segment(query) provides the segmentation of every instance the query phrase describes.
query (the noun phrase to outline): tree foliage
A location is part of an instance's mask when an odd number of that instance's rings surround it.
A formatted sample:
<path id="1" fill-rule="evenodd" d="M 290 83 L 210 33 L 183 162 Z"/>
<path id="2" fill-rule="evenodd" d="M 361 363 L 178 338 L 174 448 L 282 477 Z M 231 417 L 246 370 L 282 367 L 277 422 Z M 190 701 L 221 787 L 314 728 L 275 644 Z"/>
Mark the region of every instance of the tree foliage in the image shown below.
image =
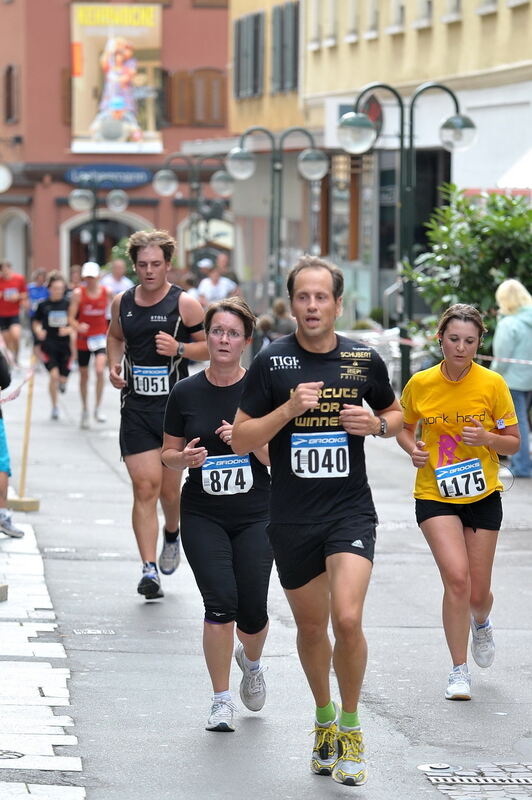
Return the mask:
<path id="1" fill-rule="evenodd" d="M 446 307 L 458 302 L 472 304 L 483 313 L 488 329 L 492 335 L 496 319 L 495 291 L 500 283 L 507 278 L 517 278 L 532 292 L 532 212 L 528 198 L 502 194 L 483 194 L 470 197 L 450 183 L 442 188 L 447 203 L 435 210 L 426 226 L 430 249 L 416 258 L 414 266 L 405 264 L 403 274 L 414 283 L 419 293 L 434 313 L 439 316 Z M 486 338 L 486 350 L 491 346 L 491 335 Z"/>

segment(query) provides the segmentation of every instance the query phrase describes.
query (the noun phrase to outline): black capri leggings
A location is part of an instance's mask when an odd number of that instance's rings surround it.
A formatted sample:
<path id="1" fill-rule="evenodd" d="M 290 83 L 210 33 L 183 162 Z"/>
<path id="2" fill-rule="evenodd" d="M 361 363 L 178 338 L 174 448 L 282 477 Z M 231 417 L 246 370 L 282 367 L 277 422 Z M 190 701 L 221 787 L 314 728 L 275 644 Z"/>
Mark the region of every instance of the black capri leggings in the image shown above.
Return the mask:
<path id="1" fill-rule="evenodd" d="M 203 598 L 206 621 L 219 624 L 235 621 L 242 632 L 252 634 L 260 632 L 268 622 L 267 598 L 273 555 L 266 533 L 267 519 L 238 527 L 231 527 L 216 520 L 188 512 L 181 508 L 181 536 L 184 550 Z"/>

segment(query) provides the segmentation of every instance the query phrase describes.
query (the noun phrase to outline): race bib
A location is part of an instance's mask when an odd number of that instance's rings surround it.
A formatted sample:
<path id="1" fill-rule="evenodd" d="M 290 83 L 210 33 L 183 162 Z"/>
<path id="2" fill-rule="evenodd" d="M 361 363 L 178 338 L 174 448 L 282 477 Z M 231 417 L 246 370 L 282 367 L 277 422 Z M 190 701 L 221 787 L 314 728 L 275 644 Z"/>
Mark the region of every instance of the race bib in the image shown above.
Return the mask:
<path id="1" fill-rule="evenodd" d="M 471 497 L 479 495 L 486 491 L 486 481 L 479 458 L 472 458 L 461 462 L 436 468 L 435 473 L 436 479 L 441 496 L 445 498 L 456 497 Z"/>
<path id="2" fill-rule="evenodd" d="M 141 395 L 154 396 L 169 395 L 169 381 L 168 368 L 165 366 L 147 366 L 133 365 L 132 369 L 133 379 L 133 388 L 135 393 Z"/>
<path id="3" fill-rule="evenodd" d="M 292 432 L 291 439 L 291 463 L 292 471 L 298 478 L 332 478 L 347 477 L 349 473 L 349 459 L 348 436 L 346 432 L 307 433 L 301 434 Z"/>
<path id="4" fill-rule="evenodd" d="M 212 495 L 231 495 L 249 492 L 253 485 L 253 475 L 249 455 L 242 456 L 232 455 L 207 457 L 202 467 L 202 485 L 205 492 Z"/>
<path id="5" fill-rule="evenodd" d="M 9 288 L 4 289 L 4 299 L 7 301 L 14 302 L 18 300 L 19 296 L 19 292 L 17 288 L 7 287 Z"/>
<path id="6" fill-rule="evenodd" d="M 87 343 L 89 351 L 94 352 L 106 348 L 106 338 L 105 334 L 100 334 L 87 337 Z"/>
<path id="7" fill-rule="evenodd" d="M 68 316 L 66 310 L 51 310 L 48 314 L 48 327 L 55 328 L 66 327 L 68 323 Z"/>

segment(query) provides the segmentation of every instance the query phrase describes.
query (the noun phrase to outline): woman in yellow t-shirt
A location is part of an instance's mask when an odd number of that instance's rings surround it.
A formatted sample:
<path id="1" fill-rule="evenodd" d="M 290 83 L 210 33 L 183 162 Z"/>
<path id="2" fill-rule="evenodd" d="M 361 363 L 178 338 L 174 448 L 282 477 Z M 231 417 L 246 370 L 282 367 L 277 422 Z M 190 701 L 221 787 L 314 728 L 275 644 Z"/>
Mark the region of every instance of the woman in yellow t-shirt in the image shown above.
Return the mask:
<path id="1" fill-rule="evenodd" d="M 404 415 L 404 429 L 397 437 L 399 444 L 411 457 L 417 472 L 414 492 L 417 521 L 431 549 L 443 581 L 443 625 L 453 664 L 445 696 L 449 700 L 469 700 L 471 696 L 471 678 L 467 664 L 467 646 L 470 626 L 472 631 L 471 650 L 475 662 L 481 667 L 490 667 L 495 655 L 492 627 L 489 616 L 492 605 L 491 576 L 498 533 L 502 522 L 498 454 L 511 455 L 519 449 L 520 440 L 517 419 L 508 387 L 500 375 L 473 362 L 486 329 L 478 310 L 469 305 L 457 304 L 444 311 L 436 332 L 444 359 L 437 365 L 414 375 L 404 389 L 401 399 Z M 415 435 L 419 423 L 422 431 Z"/>

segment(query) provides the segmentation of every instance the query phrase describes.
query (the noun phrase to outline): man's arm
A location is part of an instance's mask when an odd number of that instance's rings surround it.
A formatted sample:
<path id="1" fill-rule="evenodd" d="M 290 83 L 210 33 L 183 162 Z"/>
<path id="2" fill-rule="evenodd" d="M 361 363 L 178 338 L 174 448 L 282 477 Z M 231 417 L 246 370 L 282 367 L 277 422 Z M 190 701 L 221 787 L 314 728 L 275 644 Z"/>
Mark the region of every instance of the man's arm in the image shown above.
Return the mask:
<path id="1" fill-rule="evenodd" d="M 192 342 L 182 343 L 173 338 L 170 334 L 160 332 L 155 336 L 157 353 L 161 355 L 174 357 L 180 355 L 188 359 L 196 361 L 208 361 L 209 355 L 206 343 L 206 337 L 204 329 L 191 334 Z M 203 323 L 204 312 L 199 302 L 183 291 L 179 298 L 179 312 L 183 323 L 188 329 Z"/>
<path id="2" fill-rule="evenodd" d="M 363 406 L 357 406 L 348 404 L 344 404 L 343 408 L 340 412 L 340 419 L 343 426 L 347 433 L 360 436 L 375 435 L 380 435 L 380 418 L 384 418 L 387 423 L 387 432 L 382 438 L 390 438 L 397 435 L 402 430 L 403 424 L 403 417 L 401 408 L 396 398 L 391 405 L 383 409 L 373 411 Z"/>
<path id="3" fill-rule="evenodd" d="M 111 319 L 107 334 L 107 354 L 109 369 L 109 377 L 110 381 L 115 388 L 120 389 L 124 388 L 127 384 L 121 375 L 122 371 L 122 361 L 125 349 L 125 342 L 122 329 L 119 320 L 119 311 L 122 292 L 113 299 L 111 306 Z"/>
<path id="4" fill-rule="evenodd" d="M 323 382 L 301 383 L 296 387 L 288 400 L 264 416 L 255 418 L 238 409 L 233 426 L 232 433 L 231 446 L 235 453 L 242 455 L 252 452 L 265 445 L 292 419 L 303 414 L 308 410 L 319 407 L 319 392 L 323 386 Z"/>

